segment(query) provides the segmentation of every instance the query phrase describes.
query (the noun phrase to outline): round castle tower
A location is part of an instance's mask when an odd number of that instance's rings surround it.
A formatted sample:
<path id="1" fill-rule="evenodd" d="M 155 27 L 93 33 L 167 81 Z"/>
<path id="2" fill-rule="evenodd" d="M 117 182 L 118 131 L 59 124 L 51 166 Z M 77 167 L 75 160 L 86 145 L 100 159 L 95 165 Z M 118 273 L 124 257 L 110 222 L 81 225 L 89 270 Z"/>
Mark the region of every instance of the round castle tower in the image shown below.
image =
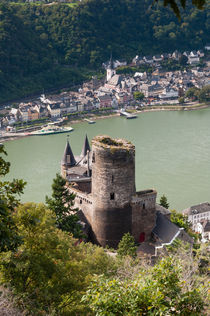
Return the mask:
<path id="1" fill-rule="evenodd" d="M 92 223 L 91 223 L 95 241 L 101 245 L 106 246 L 116 247 L 124 234 L 132 231 L 132 214 L 131 201 L 132 197 L 135 193 L 135 149 L 134 145 L 127 141 L 122 139 L 113 139 L 108 136 L 97 136 L 92 141 L 92 189 L 93 211 Z"/>

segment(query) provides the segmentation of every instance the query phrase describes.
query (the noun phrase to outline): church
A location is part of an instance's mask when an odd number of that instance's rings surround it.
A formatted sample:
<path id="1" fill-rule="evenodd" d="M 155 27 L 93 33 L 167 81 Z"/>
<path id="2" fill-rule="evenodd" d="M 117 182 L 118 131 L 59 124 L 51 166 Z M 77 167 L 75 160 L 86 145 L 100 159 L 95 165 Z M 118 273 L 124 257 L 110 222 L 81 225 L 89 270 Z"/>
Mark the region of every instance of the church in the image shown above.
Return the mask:
<path id="1" fill-rule="evenodd" d="M 164 245 L 169 245 L 177 238 L 183 239 L 190 242 L 189 236 L 180 228 L 170 221 L 170 212 L 156 203 L 157 192 L 153 189 L 149 189 L 136 191 L 135 180 L 135 146 L 130 142 L 124 139 L 115 139 L 105 135 L 93 137 L 91 149 L 88 139 L 86 135 L 80 156 L 74 156 L 68 139 L 66 145 L 61 163 L 61 174 L 67 180 L 67 184 L 70 192 L 75 194 L 75 205 L 79 210 L 79 215 L 82 222 L 89 227 L 88 239 L 93 242 L 104 247 L 106 246 L 117 248 L 119 242 L 122 238 L 124 234 L 129 232 L 135 239 L 136 243 L 139 244 L 139 252 L 145 253 L 151 255 L 157 255 L 157 252 L 164 248 Z"/>

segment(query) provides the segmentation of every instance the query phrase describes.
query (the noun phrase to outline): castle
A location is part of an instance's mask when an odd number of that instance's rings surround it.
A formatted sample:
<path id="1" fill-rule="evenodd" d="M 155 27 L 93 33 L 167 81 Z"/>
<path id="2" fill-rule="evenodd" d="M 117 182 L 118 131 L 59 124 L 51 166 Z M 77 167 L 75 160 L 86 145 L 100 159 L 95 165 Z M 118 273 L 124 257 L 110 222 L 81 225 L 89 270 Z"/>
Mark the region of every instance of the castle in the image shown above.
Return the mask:
<path id="1" fill-rule="evenodd" d="M 150 243 L 153 239 L 153 248 L 158 247 L 166 241 L 170 243 L 174 237 L 180 235 L 181 229 L 172 227 L 167 227 L 167 225 L 173 225 L 178 227 L 169 221 L 170 212 L 156 204 L 156 199 L 157 193 L 154 189 L 150 189 L 141 191 L 136 191 L 135 182 L 135 146 L 131 143 L 123 139 L 114 139 L 107 136 L 96 136 L 92 141 L 92 151 L 90 147 L 87 136 L 86 136 L 80 157 L 75 157 L 73 153 L 68 140 L 64 152 L 63 158 L 61 162 L 61 173 L 68 183 L 69 191 L 75 194 L 75 206 L 79 209 L 81 220 L 88 224 L 90 228 L 90 240 L 104 247 L 107 245 L 115 249 L 125 233 L 130 232 L 134 237 L 136 242 L 141 244 Z M 168 230 L 167 234 L 164 233 Z"/>

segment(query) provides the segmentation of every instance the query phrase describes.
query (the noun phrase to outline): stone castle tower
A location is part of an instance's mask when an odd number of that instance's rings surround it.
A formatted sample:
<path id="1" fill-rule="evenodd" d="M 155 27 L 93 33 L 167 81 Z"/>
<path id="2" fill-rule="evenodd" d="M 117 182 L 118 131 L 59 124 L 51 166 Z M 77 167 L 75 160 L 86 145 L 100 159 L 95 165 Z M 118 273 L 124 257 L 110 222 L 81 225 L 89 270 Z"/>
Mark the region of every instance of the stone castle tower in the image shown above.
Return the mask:
<path id="1" fill-rule="evenodd" d="M 156 221 L 156 197 L 157 193 L 154 189 L 136 192 L 135 185 L 135 146 L 126 140 L 120 139 L 113 139 L 108 136 L 97 136 L 92 141 L 92 151 L 85 151 L 78 157 L 74 157 L 68 141 L 61 164 L 62 175 L 69 181 L 69 190 L 76 195 L 75 202 L 75 206 L 79 208 L 81 212 L 81 218 L 89 224 L 91 228 L 90 239 L 101 246 L 110 246 L 116 248 L 125 233 L 130 232 L 134 237 L 137 243 L 149 240 Z M 89 146 L 88 140 L 86 138 L 83 148 Z"/>
<path id="2" fill-rule="evenodd" d="M 135 146 L 124 140 L 114 140 L 108 137 L 98 136 L 93 139 L 92 144 L 92 152 L 93 156 L 92 165 L 92 190 L 93 214 L 92 229 L 95 235 L 97 241 L 100 245 L 105 246 L 108 240 L 110 245 L 116 245 L 125 233 L 128 232 L 132 233 L 132 220 L 131 215 L 132 211 L 131 204 L 131 199 L 135 192 Z"/>

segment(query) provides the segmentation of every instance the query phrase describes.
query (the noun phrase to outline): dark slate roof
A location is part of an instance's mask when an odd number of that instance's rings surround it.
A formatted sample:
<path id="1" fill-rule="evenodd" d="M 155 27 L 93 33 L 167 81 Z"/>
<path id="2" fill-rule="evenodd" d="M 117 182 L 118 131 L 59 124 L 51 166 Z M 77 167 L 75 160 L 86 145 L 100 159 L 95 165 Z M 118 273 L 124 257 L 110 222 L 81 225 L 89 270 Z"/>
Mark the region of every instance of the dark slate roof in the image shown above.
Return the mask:
<path id="1" fill-rule="evenodd" d="M 153 233 L 159 238 L 162 243 L 170 243 L 180 230 L 180 228 L 165 217 L 161 212 L 157 212 L 156 223 L 156 225 L 154 229 L 153 228 Z"/>
<path id="2" fill-rule="evenodd" d="M 207 222 L 206 223 L 203 228 L 204 228 L 204 232 L 209 232 L 210 230 L 210 222 L 209 221 Z"/>
<path id="3" fill-rule="evenodd" d="M 203 213 L 208 212 L 210 211 L 210 203 L 208 202 L 203 202 L 205 203 L 201 203 L 197 205 L 192 206 L 184 210 L 183 209 L 183 214 L 188 215 Z"/>
<path id="4" fill-rule="evenodd" d="M 85 139 L 81 154 L 81 155 L 79 156 L 84 157 L 87 155 L 87 151 L 91 152 L 90 151 L 90 147 L 87 135 L 87 133 Z"/>
<path id="5" fill-rule="evenodd" d="M 76 165 L 76 161 L 75 159 L 72 151 L 68 140 L 67 141 L 66 146 L 64 152 L 64 153 L 61 164 L 64 165 L 68 167 L 71 167 Z"/>

